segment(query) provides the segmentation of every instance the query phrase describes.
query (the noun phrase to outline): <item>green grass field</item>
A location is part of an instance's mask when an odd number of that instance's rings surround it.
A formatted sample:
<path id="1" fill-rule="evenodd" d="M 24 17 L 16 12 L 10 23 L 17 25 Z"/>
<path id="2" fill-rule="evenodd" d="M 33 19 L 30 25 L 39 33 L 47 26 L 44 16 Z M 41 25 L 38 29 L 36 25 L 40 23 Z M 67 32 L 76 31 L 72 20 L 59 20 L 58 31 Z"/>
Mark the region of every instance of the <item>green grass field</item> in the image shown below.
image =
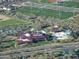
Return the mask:
<path id="1" fill-rule="evenodd" d="M 54 5 L 57 5 L 69 7 L 75 7 L 79 8 L 79 2 L 70 1 L 66 1 L 64 2 L 58 2 L 60 3 Z M 26 1 L 30 1 L 40 3 L 44 3 L 53 4 L 54 6 L 53 2 L 49 2 L 48 0 L 24 0 Z"/>
<path id="2" fill-rule="evenodd" d="M 65 1 L 63 2 L 59 2 L 56 4 L 55 5 L 57 5 L 69 7 L 75 7 L 79 8 L 79 2 L 69 1 Z M 54 3 L 55 2 L 50 2 L 47 0 L 28 0 L 26 1 L 30 1 L 38 3 L 46 3 L 54 5 Z"/>
<path id="3" fill-rule="evenodd" d="M 31 15 L 32 14 L 40 16 L 44 16 L 49 17 L 50 16 L 55 18 L 66 19 L 73 16 L 73 13 L 69 12 L 65 12 L 61 11 L 60 12 L 55 10 L 44 9 L 36 8 L 24 7 L 20 8 L 17 10 L 17 11 L 27 15 Z"/>
<path id="4" fill-rule="evenodd" d="M 59 2 L 57 5 L 69 7 L 75 7 L 79 8 L 79 2 L 70 1 L 67 1 L 63 2 Z M 40 0 L 41 3 L 49 3 L 50 4 L 54 2 L 50 2 L 47 0 Z"/>
<path id="5" fill-rule="evenodd" d="M 24 0 L 26 3 L 26 1 L 30 1 L 40 3 L 48 3 L 48 0 Z"/>
<path id="6" fill-rule="evenodd" d="M 48 3 L 48 0 L 41 0 L 42 3 Z"/>
<path id="7" fill-rule="evenodd" d="M 68 2 L 59 2 L 57 5 L 69 7 L 79 8 L 79 2 L 76 2 L 70 1 Z"/>
<path id="8" fill-rule="evenodd" d="M 15 27 L 23 24 L 26 24 L 26 22 L 22 20 L 12 19 L 8 19 L 10 20 L 0 21 L 0 27 L 11 26 Z"/>

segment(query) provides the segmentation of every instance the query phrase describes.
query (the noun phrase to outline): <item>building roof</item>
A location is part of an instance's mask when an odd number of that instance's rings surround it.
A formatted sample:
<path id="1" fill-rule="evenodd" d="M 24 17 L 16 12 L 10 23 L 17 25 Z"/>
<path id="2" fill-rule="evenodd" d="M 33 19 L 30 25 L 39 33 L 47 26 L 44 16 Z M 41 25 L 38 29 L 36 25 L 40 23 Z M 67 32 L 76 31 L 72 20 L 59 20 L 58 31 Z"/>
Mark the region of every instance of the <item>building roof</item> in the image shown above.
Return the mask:
<path id="1" fill-rule="evenodd" d="M 35 32 L 33 33 L 20 33 L 19 38 L 18 40 L 23 41 L 28 41 L 39 40 L 43 40 L 48 37 L 47 36 L 47 35 L 44 34 L 39 32 Z"/>

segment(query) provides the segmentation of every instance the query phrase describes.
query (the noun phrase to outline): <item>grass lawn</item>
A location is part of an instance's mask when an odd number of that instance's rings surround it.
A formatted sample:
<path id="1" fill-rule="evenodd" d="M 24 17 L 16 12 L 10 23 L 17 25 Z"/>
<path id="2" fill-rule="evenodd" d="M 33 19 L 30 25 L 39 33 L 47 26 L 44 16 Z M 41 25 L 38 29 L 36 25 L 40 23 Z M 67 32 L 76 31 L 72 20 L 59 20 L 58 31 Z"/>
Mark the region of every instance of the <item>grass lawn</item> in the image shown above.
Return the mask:
<path id="1" fill-rule="evenodd" d="M 55 10 L 44 9 L 36 8 L 24 7 L 20 8 L 16 11 L 19 12 L 20 12 L 27 15 L 31 15 L 32 14 L 40 16 L 44 16 L 49 17 L 50 16 L 55 18 L 66 19 L 73 16 L 73 13 L 69 12 L 65 12 L 61 11 L 60 12 Z M 59 17 L 59 15 L 60 15 L 60 16 Z"/>
<path id="2" fill-rule="evenodd" d="M 74 7 L 79 8 L 79 2 L 70 1 L 67 1 L 63 2 L 59 2 L 57 5 L 69 7 Z M 42 3 L 46 3 L 50 4 L 53 3 L 48 1 L 48 0 L 41 0 Z"/>
<path id="3" fill-rule="evenodd" d="M 41 0 L 42 3 L 48 3 L 48 0 Z"/>
<path id="4" fill-rule="evenodd" d="M 79 2 L 76 2 L 70 1 L 68 2 L 59 2 L 57 5 L 69 7 L 73 7 L 76 8 L 74 7 L 79 8 Z"/>
<path id="5" fill-rule="evenodd" d="M 75 7 L 79 8 L 79 2 L 70 1 L 67 1 L 63 2 L 59 2 L 57 5 L 69 7 Z M 54 2 L 50 2 L 47 0 L 40 0 L 41 3 L 46 3 L 50 4 Z"/>
<path id="6" fill-rule="evenodd" d="M 43 3 L 48 3 L 48 0 L 24 0 L 26 1 L 30 1 L 40 3 L 40 2 Z"/>
<path id="7" fill-rule="evenodd" d="M 15 27 L 23 24 L 26 24 L 26 22 L 22 20 L 12 19 L 8 19 L 10 20 L 0 21 L 0 27 L 11 26 Z"/>
<path id="8" fill-rule="evenodd" d="M 69 7 L 75 7 L 79 8 L 79 2 L 70 1 L 66 1 L 64 2 L 58 2 L 60 3 L 54 5 L 57 5 Z M 53 4 L 54 6 L 53 2 L 49 2 L 48 0 L 26 0 L 29 1 L 40 3 L 38 2 L 43 3 Z"/>

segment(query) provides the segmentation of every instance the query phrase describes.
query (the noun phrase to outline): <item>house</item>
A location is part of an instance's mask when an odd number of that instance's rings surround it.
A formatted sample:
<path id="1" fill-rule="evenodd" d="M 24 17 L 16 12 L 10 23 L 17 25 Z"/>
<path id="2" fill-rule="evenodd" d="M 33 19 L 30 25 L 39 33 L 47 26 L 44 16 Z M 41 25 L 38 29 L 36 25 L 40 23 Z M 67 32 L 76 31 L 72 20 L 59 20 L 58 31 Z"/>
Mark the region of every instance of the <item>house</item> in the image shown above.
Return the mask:
<path id="1" fill-rule="evenodd" d="M 61 31 L 57 32 L 53 32 L 52 35 L 52 36 L 56 38 L 54 39 L 60 39 L 58 40 L 62 39 L 60 40 L 65 39 L 69 39 L 70 32 L 69 31 L 63 32 L 65 31 Z"/>
<path id="2" fill-rule="evenodd" d="M 20 33 L 18 39 L 19 42 L 32 42 L 45 40 L 48 36 L 47 35 L 42 33 L 43 32 L 28 32 L 24 33 Z"/>
<path id="3" fill-rule="evenodd" d="M 6 11 L 10 11 L 12 9 L 5 7 L 1 7 L 0 10 L 3 11 L 1 10 Z"/>
<path id="4" fill-rule="evenodd" d="M 18 39 L 19 42 L 21 43 L 28 42 L 32 42 L 31 35 L 32 34 L 28 32 L 26 33 L 20 33 Z"/>
<path id="5" fill-rule="evenodd" d="M 54 29 L 52 32 L 52 37 L 53 35 L 54 39 L 60 40 L 69 39 L 71 36 L 71 31 L 68 29 L 60 29 L 56 27 L 52 28 Z"/>
<path id="6" fill-rule="evenodd" d="M 39 41 L 46 40 L 47 37 L 49 37 L 45 34 L 41 32 L 37 31 L 38 32 L 34 32 L 32 35 L 33 42 L 34 41 Z"/>
<path id="7" fill-rule="evenodd" d="M 12 9 L 4 7 L 3 6 L 3 10 L 10 11 Z"/>

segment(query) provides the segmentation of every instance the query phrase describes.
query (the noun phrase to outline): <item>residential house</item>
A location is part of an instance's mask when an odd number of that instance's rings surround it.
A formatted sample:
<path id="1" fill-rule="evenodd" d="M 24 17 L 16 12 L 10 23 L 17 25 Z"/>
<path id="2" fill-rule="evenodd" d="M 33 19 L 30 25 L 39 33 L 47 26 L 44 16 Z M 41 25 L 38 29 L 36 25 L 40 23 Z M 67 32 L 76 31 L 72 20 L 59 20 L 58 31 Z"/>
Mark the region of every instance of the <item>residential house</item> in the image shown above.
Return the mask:
<path id="1" fill-rule="evenodd" d="M 23 42 L 32 42 L 35 41 L 33 42 L 38 41 L 45 40 L 47 37 L 48 36 L 40 32 L 27 32 L 25 33 L 20 33 L 18 40 L 18 41 Z"/>
<path id="2" fill-rule="evenodd" d="M 32 39 L 35 41 L 47 40 L 46 39 L 48 36 L 45 34 L 41 32 L 37 31 L 38 32 L 34 32 L 32 35 Z"/>
<path id="3" fill-rule="evenodd" d="M 2 10 L 6 11 L 10 11 L 12 9 L 5 7 L 0 7 L 1 12 Z"/>
<path id="4" fill-rule="evenodd" d="M 19 42 L 21 43 L 28 42 L 32 42 L 31 35 L 32 34 L 28 32 L 26 33 L 20 33 L 18 39 Z"/>
<path id="5" fill-rule="evenodd" d="M 56 27 L 54 29 L 53 27 L 52 36 L 55 37 L 53 38 L 58 40 L 69 39 L 71 36 L 71 31 L 68 29 L 60 29 Z"/>

